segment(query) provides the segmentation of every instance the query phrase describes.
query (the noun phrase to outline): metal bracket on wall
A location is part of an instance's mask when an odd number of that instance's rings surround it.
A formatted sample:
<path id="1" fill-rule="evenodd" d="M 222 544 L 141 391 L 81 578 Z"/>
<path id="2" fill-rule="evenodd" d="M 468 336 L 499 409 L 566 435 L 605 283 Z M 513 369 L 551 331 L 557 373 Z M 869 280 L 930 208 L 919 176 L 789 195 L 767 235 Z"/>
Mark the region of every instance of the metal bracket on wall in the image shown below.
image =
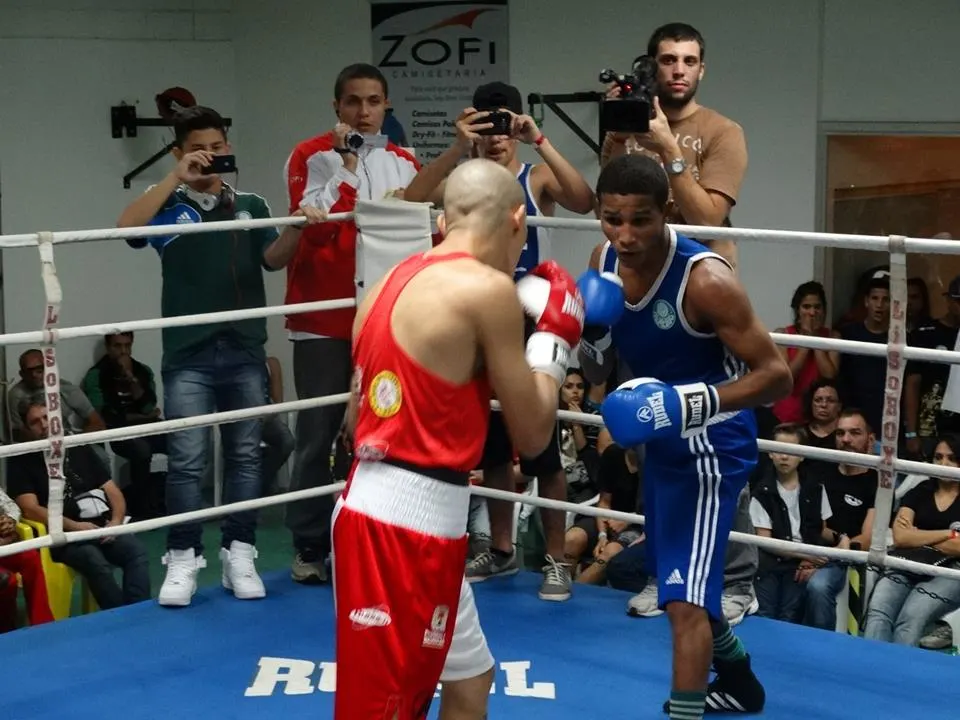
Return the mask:
<path id="1" fill-rule="evenodd" d="M 139 118 L 134 105 L 121 104 L 121 105 L 111 107 L 111 132 L 114 139 L 138 137 L 138 128 L 145 127 L 172 127 L 174 122 L 159 118 Z M 164 157 L 169 154 L 175 143 L 169 142 L 166 146 L 122 177 L 124 189 L 130 189 L 132 180 Z M 229 127 L 233 124 L 231 118 L 224 118 L 225 127 Z"/>
<path id="2" fill-rule="evenodd" d="M 599 107 L 605 96 L 602 92 L 576 92 L 564 94 L 552 94 L 532 93 L 528 94 L 528 103 L 530 110 L 530 115 L 540 128 L 543 124 L 545 106 L 554 112 L 561 121 L 589 147 L 599 158 L 605 134 L 601 129 L 598 134 L 597 142 L 571 118 L 559 105 L 575 103 L 595 103 Z"/>

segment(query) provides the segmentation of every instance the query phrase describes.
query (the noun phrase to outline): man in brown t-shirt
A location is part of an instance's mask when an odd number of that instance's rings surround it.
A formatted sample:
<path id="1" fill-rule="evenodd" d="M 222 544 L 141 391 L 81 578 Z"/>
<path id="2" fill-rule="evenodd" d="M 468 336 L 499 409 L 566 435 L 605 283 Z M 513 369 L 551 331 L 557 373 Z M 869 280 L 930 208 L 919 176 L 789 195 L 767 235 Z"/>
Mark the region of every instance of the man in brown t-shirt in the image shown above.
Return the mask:
<path id="1" fill-rule="evenodd" d="M 648 55 L 656 59 L 659 70 L 657 77 L 658 95 L 655 99 L 656 118 L 651 119 L 649 132 L 643 134 L 607 133 L 601 153 L 601 167 L 615 157 L 626 152 L 646 152 L 661 161 L 670 179 L 671 198 L 668 221 L 681 224 L 718 226 L 726 224 L 730 210 L 736 201 L 747 165 L 747 150 L 743 131 L 740 125 L 713 110 L 700 106 L 694 98 L 704 73 L 704 41 L 696 28 L 680 23 L 671 23 L 655 30 L 648 44 Z M 737 257 L 736 245 L 731 241 L 707 241 L 708 245 L 735 265 Z M 608 91 L 608 98 L 619 97 L 620 89 L 616 85 Z"/>

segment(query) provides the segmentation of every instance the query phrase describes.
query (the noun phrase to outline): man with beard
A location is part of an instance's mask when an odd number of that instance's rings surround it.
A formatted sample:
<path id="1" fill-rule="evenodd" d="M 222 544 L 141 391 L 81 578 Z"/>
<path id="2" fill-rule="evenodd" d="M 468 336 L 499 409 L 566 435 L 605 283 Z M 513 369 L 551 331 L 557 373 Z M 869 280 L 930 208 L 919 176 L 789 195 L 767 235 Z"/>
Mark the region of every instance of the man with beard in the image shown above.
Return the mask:
<path id="1" fill-rule="evenodd" d="M 843 463 L 821 463 L 811 470 L 811 479 L 822 484 L 826 493 L 832 515 L 825 522 L 825 544 L 842 549 L 865 549 L 870 547 L 875 512 L 874 505 L 878 484 L 878 475 L 875 469 Z M 847 566 L 822 559 L 815 562 L 803 561 L 800 566 L 806 585 L 804 624 L 831 631 L 836 628 L 836 599 L 846 584 L 848 575 Z M 842 451 L 873 455 L 876 438 L 874 431 L 861 410 L 849 407 L 841 411 L 835 432 L 836 448 Z"/>
<path id="2" fill-rule="evenodd" d="M 705 70 L 705 45 L 701 34 L 692 26 L 682 23 L 670 23 L 655 30 L 648 43 L 647 54 L 656 60 L 658 68 L 655 104 L 656 115 L 650 122 L 650 130 L 645 134 L 607 133 L 601 155 L 601 169 L 613 158 L 625 153 L 644 152 L 653 156 L 661 162 L 669 177 L 670 197 L 667 220 L 671 223 L 712 226 L 729 225 L 729 213 L 736 201 L 747 166 L 747 151 L 743 130 L 740 125 L 717 112 L 698 104 L 695 97 Z M 736 267 L 737 251 L 733 240 L 703 242 Z M 608 98 L 620 97 L 620 88 L 614 85 L 608 92 Z"/>

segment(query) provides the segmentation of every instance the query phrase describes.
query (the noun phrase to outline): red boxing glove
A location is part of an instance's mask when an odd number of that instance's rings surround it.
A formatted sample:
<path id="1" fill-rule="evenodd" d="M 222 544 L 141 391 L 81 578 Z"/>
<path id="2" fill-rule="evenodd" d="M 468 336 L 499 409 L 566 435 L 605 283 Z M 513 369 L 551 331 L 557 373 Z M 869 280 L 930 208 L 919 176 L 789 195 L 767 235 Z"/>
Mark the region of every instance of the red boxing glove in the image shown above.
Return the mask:
<path id="1" fill-rule="evenodd" d="M 517 283 L 518 296 L 525 311 L 535 322 L 535 333 L 528 339 L 526 357 L 533 370 L 549 373 L 562 385 L 564 381 L 572 347 L 577 347 L 583 330 L 585 313 L 583 301 L 575 280 L 571 274 L 554 261 L 548 261 L 538 265 Z"/>

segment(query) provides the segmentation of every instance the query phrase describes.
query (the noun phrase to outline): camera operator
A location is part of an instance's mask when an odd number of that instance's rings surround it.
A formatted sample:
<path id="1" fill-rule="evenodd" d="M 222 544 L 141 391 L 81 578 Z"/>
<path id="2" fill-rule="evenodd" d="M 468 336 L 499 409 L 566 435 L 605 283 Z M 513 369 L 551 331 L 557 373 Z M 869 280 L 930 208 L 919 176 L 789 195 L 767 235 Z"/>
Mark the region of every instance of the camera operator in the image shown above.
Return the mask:
<path id="1" fill-rule="evenodd" d="M 310 206 L 330 213 L 353 212 L 358 198 L 375 201 L 402 196 L 404 189 L 420 168 L 414 157 L 388 140 L 382 129 L 389 103 L 387 80 L 376 66 L 360 63 L 342 68 L 335 82 L 332 102 L 338 121 L 331 130 L 296 145 L 284 168 L 290 212 Z M 285 323 L 293 343 L 294 384 L 298 400 L 348 392 L 352 373 L 351 335 L 355 309 L 347 309 L 289 315 Z M 285 304 L 356 297 L 355 276 L 357 229 L 353 222 L 325 222 L 303 230 L 301 243 L 278 261 L 289 269 Z M 331 449 L 341 429 L 345 408 L 342 403 L 298 412 L 291 491 L 331 484 Z M 291 575 L 295 581 L 308 584 L 327 582 L 325 559 L 330 552 L 330 523 L 335 500 L 329 495 L 291 503 L 287 508 L 286 522 L 292 534 L 295 554 Z"/>
<path id="2" fill-rule="evenodd" d="M 668 222 L 680 224 L 719 226 L 729 224 L 729 213 L 737 198 L 747 165 L 747 150 L 743 131 L 739 124 L 697 103 L 694 97 L 704 74 L 704 39 L 694 27 L 682 23 L 670 23 L 655 30 L 648 43 L 647 54 L 656 61 L 657 70 L 654 103 L 655 116 L 651 118 L 649 132 L 641 134 L 607 133 L 601 155 L 601 168 L 618 155 L 633 152 L 647 152 L 661 161 L 670 181 L 671 197 Z M 734 241 L 706 241 L 707 245 L 735 265 L 738 258 Z M 614 84 L 607 92 L 608 99 L 621 97 L 621 88 Z"/>

